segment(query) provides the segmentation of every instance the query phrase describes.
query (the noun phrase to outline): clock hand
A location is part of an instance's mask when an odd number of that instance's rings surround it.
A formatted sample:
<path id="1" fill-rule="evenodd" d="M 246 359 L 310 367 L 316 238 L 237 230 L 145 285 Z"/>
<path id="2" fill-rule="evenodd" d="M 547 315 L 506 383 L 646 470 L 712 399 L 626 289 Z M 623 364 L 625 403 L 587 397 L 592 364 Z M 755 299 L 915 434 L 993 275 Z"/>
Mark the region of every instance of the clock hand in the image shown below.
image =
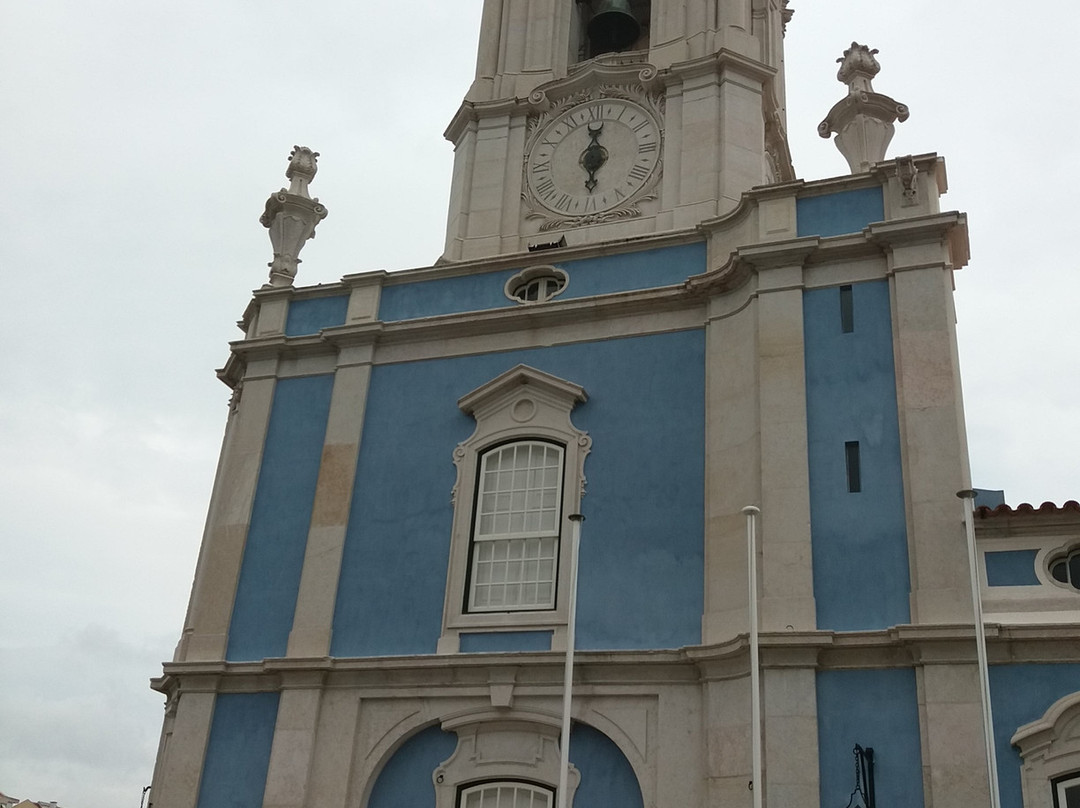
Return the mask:
<path id="1" fill-rule="evenodd" d="M 585 182 L 586 189 L 591 193 L 598 183 L 594 175 L 607 162 L 608 154 L 606 148 L 599 143 L 599 138 L 603 128 L 603 121 L 588 124 L 588 131 L 590 142 L 580 155 L 579 163 L 588 174 L 588 178 Z"/>

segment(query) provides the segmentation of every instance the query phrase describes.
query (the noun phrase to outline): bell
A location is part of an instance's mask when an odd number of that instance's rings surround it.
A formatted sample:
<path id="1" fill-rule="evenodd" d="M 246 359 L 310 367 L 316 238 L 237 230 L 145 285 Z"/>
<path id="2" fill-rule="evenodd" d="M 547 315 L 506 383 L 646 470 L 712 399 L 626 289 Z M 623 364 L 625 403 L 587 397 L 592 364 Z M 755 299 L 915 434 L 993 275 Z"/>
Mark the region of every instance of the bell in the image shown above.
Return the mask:
<path id="1" fill-rule="evenodd" d="M 600 0 L 599 6 L 588 24 L 587 31 L 593 55 L 626 50 L 636 42 L 641 33 L 641 26 L 631 11 L 629 0 Z"/>

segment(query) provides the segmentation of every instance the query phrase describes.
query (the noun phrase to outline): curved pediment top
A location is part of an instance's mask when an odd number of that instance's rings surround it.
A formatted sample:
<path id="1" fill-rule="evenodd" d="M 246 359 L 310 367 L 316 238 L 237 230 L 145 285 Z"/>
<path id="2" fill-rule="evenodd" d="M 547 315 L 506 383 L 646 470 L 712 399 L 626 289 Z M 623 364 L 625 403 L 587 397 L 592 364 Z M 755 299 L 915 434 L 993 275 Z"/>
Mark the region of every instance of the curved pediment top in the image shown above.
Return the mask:
<path id="1" fill-rule="evenodd" d="M 585 96 L 600 98 L 604 97 L 605 88 L 640 88 L 647 92 L 662 90 L 659 69 L 645 60 L 645 51 L 628 54 L 608 54 L 591 60 L 574 69 L 567 77 L 555 80 L 535 89 L 528 97 L 528 105 L 536 112 L 547 112 L 553 104 L 567 99 L 584 100 Z"/>
<path id="2" fill-rule="evenodd" d="M 1073 737 L 1080 722 L 1080 690 L 1063 697 L 1050 706 L 1042 717 L 1019 728 L 1009 741 L 1012 745 L 1020 747 L 1022 755 L 1030 748 L 1033 748 L 1063 737 Z"/>
<path id="3" fill-rule="evenodd" d="M 568 412 L 576 403 L 588 401 L 584 387 L 523 364 L 519 364 L 465 395 L 458 402 L 459 409 L 472 416 L 478 409 L 507 404 L 516 399 L 518 393 L 526 386 L 535 391 L 545 393 L 552 398 L 563 403 Z"/>

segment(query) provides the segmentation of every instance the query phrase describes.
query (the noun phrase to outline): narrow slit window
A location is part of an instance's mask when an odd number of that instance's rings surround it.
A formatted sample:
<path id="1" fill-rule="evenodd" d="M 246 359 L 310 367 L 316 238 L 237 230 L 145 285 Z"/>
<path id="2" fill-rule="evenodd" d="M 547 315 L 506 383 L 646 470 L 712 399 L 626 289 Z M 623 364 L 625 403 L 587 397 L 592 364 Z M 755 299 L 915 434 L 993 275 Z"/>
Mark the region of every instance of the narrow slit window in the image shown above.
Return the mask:
<path id="1" fill-rule="evenodd" d="M 840 300 L 840 316 L 842 333 L 852 333 L 854 329 L 853 294 L 851 285 L 844 285 L 839 288 Z"/>
<path id="2" fill-rule="evenodd" d="M 861 491 L 860 450 L 860 445 L 858 441 L 850 441 L 845 443 L 845 450 L 848 490 L 852 493 L 857 493 Z"/>

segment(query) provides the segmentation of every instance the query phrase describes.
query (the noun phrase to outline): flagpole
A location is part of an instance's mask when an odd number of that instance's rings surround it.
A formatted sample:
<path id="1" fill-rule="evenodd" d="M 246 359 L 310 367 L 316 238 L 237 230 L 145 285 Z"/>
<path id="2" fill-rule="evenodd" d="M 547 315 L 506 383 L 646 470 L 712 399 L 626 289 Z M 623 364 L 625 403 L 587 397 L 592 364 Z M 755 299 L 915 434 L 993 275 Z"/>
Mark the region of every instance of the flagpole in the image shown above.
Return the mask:
<path id="1" fill-rule="evenodd" d="M 569 758 L 573 672 L 575 646 L 578 570 L 581 524 L 585 518 L 582 514 L 575 513 L 567 517 L 572 521 L 570 557 L 570 591 L 569 591 L 563 690 L 562 723 L 560 746 L 560 768 L 557 801 L 558 808 L 567 808 L 568 776 L 570 763 Z"/>
<path id="2" fill-rule="evenodd" d="M 990 808 L 1001 808 L 999 785 L 993 734 L 993 721 L 989 687 L 989 679 L 985 629 L 983 618 L 974 529 L 974 502 L 976 491 L 970 489 L 957 492 L 957 496 L 964 501 L 965 525 L 977 652 L 980 685 L 984 742 L 990 793 Z"/>
<path id="3" fill-rule="evenodd" d="M 751 694 L 752 792 L 753 808 L 761 808 L 763 796 L 761 742 L 761 697 L 758 612 L 757 559 L 756 520 L 761 510 L 755 506 L 746 506 L 741 511 L 746 517 L 748 568 L 749 622 L 750 654 Z"/>

